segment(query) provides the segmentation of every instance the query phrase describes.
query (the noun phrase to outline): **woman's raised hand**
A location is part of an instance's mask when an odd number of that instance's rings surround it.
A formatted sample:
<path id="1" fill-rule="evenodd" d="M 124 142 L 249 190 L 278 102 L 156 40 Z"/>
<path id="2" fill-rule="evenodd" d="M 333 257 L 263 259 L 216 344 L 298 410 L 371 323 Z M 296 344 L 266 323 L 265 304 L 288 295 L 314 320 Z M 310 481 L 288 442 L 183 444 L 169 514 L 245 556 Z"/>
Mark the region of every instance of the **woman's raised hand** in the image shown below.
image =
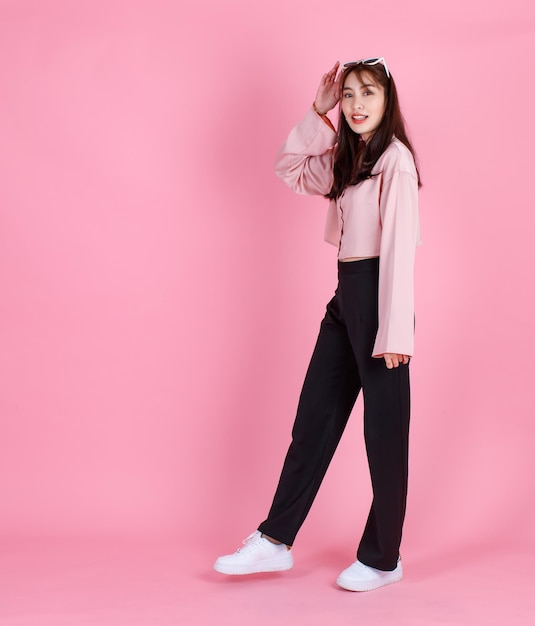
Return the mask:
<path id="1" fill-rule="evenodd" d="M 337 104 L 340 99 L 341 93 L 340 94 L 341 88 L 339 82 L 340 76 L 336 77 L 340 63 L 337 61 L 329 72 L 323 75 L 319 85 L 314 103 L 316 111 L 320 114 L 325 114 L 333 108 Z"/>

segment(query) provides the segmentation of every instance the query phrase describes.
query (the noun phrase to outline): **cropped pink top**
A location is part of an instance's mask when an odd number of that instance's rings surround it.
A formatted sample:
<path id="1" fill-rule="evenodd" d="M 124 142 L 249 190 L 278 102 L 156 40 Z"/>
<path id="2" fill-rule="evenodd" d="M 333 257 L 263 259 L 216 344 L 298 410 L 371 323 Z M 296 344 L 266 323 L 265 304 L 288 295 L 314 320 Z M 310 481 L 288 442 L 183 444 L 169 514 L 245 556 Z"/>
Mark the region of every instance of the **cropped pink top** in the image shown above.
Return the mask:
<path id="1" fill-rule="evenodd" d="M 329 203 L 325 232 L 325 240 L 338 247 L 338 259 L 379 256 L 379 324 L 372 356 L 378 357 L 388 352 L 412 356 L 414 341 L 414 267 L 415 247 L 421 243 L 418 210 L 418 180 L 412 153 L 395 137 L 378 161 L 371 173 L 378 175 L 347 188 L 339 199 Z M 276 164 L 276 174 L 296 193 L 325 195 L 330 191 L 332 183 L 332 157 L 338 134 L 311 108 L 304 119 L 293 128 L 278 154 Z"/>

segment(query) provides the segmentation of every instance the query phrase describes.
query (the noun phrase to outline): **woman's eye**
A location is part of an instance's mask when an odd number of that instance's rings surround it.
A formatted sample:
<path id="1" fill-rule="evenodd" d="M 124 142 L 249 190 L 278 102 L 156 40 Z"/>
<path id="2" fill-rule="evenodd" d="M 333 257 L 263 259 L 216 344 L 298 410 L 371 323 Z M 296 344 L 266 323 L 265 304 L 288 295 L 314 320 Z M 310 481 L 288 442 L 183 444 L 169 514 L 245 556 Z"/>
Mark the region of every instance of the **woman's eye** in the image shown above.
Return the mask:
<path id="1" fill-rule="evenodd" d="M 345 93 L 344 96 L 344 98 L 348 98 L 352 97 L 352 94 L 348 93 Z"/>

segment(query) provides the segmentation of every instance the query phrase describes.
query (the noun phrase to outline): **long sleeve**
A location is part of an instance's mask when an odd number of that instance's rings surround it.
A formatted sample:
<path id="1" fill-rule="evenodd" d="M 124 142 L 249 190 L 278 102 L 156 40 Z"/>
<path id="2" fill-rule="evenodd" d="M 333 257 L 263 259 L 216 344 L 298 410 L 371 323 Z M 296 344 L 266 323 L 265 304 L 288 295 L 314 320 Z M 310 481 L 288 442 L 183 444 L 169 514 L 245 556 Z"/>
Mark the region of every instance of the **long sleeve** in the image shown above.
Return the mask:
<path id="1" fill-rule="evenodd" d="M 385 353 L 396 353 L 412 356 L 414 349 L 414 267 L 415 249 L 419 242 L 418 185 L 416 176 L 408 171 L 396 170 L 388 180 L 383 180 L 380 202 L 380 212 L 382 227 L 380 249 L 379 290 L 379 325 L 372 356 L 379 356 Z"/>
<path id="2" fill-rule="evenodd" d="M 291 131 L 286 141 L 281 148 L 277 156 L 275 168 L 276 174 L 293 190 L 298 193 L 312 195 L 324 195 L 330 191 L 332 183 L 332 152 L 337 139 L 336 132 L 317 114 L 311 108 L 305 116 Z"/>

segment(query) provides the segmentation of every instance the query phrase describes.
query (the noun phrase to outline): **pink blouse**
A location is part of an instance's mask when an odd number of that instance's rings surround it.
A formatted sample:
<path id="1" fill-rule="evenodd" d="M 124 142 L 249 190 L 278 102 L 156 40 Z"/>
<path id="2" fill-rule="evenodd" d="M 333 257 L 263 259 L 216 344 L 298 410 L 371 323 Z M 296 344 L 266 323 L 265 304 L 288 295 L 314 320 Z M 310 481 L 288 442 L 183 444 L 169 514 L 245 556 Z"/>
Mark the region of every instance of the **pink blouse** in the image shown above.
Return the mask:
<path id="1" fill-rule="evenodd" d="M 379 357 L 387 352 L 412 356 L 414 343 L 414 267 L 415 247 L 421 243 L 418 210 L 418 179 L 412 155 L 405 145 L 394 137 L 371 171 L 377 175 L 345 190 L 341 197 L 329 203 L 325 232 L 325 240 L 339 248 L 338 259 L 379 256 L 379 324 L 372 356 Z M 277 157 L 275 172 L 296 193 L 325 195 L 330 191 L 332 183 L 332 157 L 338 134 L 311 108 L 304 119 L 293 128 Z"/>

